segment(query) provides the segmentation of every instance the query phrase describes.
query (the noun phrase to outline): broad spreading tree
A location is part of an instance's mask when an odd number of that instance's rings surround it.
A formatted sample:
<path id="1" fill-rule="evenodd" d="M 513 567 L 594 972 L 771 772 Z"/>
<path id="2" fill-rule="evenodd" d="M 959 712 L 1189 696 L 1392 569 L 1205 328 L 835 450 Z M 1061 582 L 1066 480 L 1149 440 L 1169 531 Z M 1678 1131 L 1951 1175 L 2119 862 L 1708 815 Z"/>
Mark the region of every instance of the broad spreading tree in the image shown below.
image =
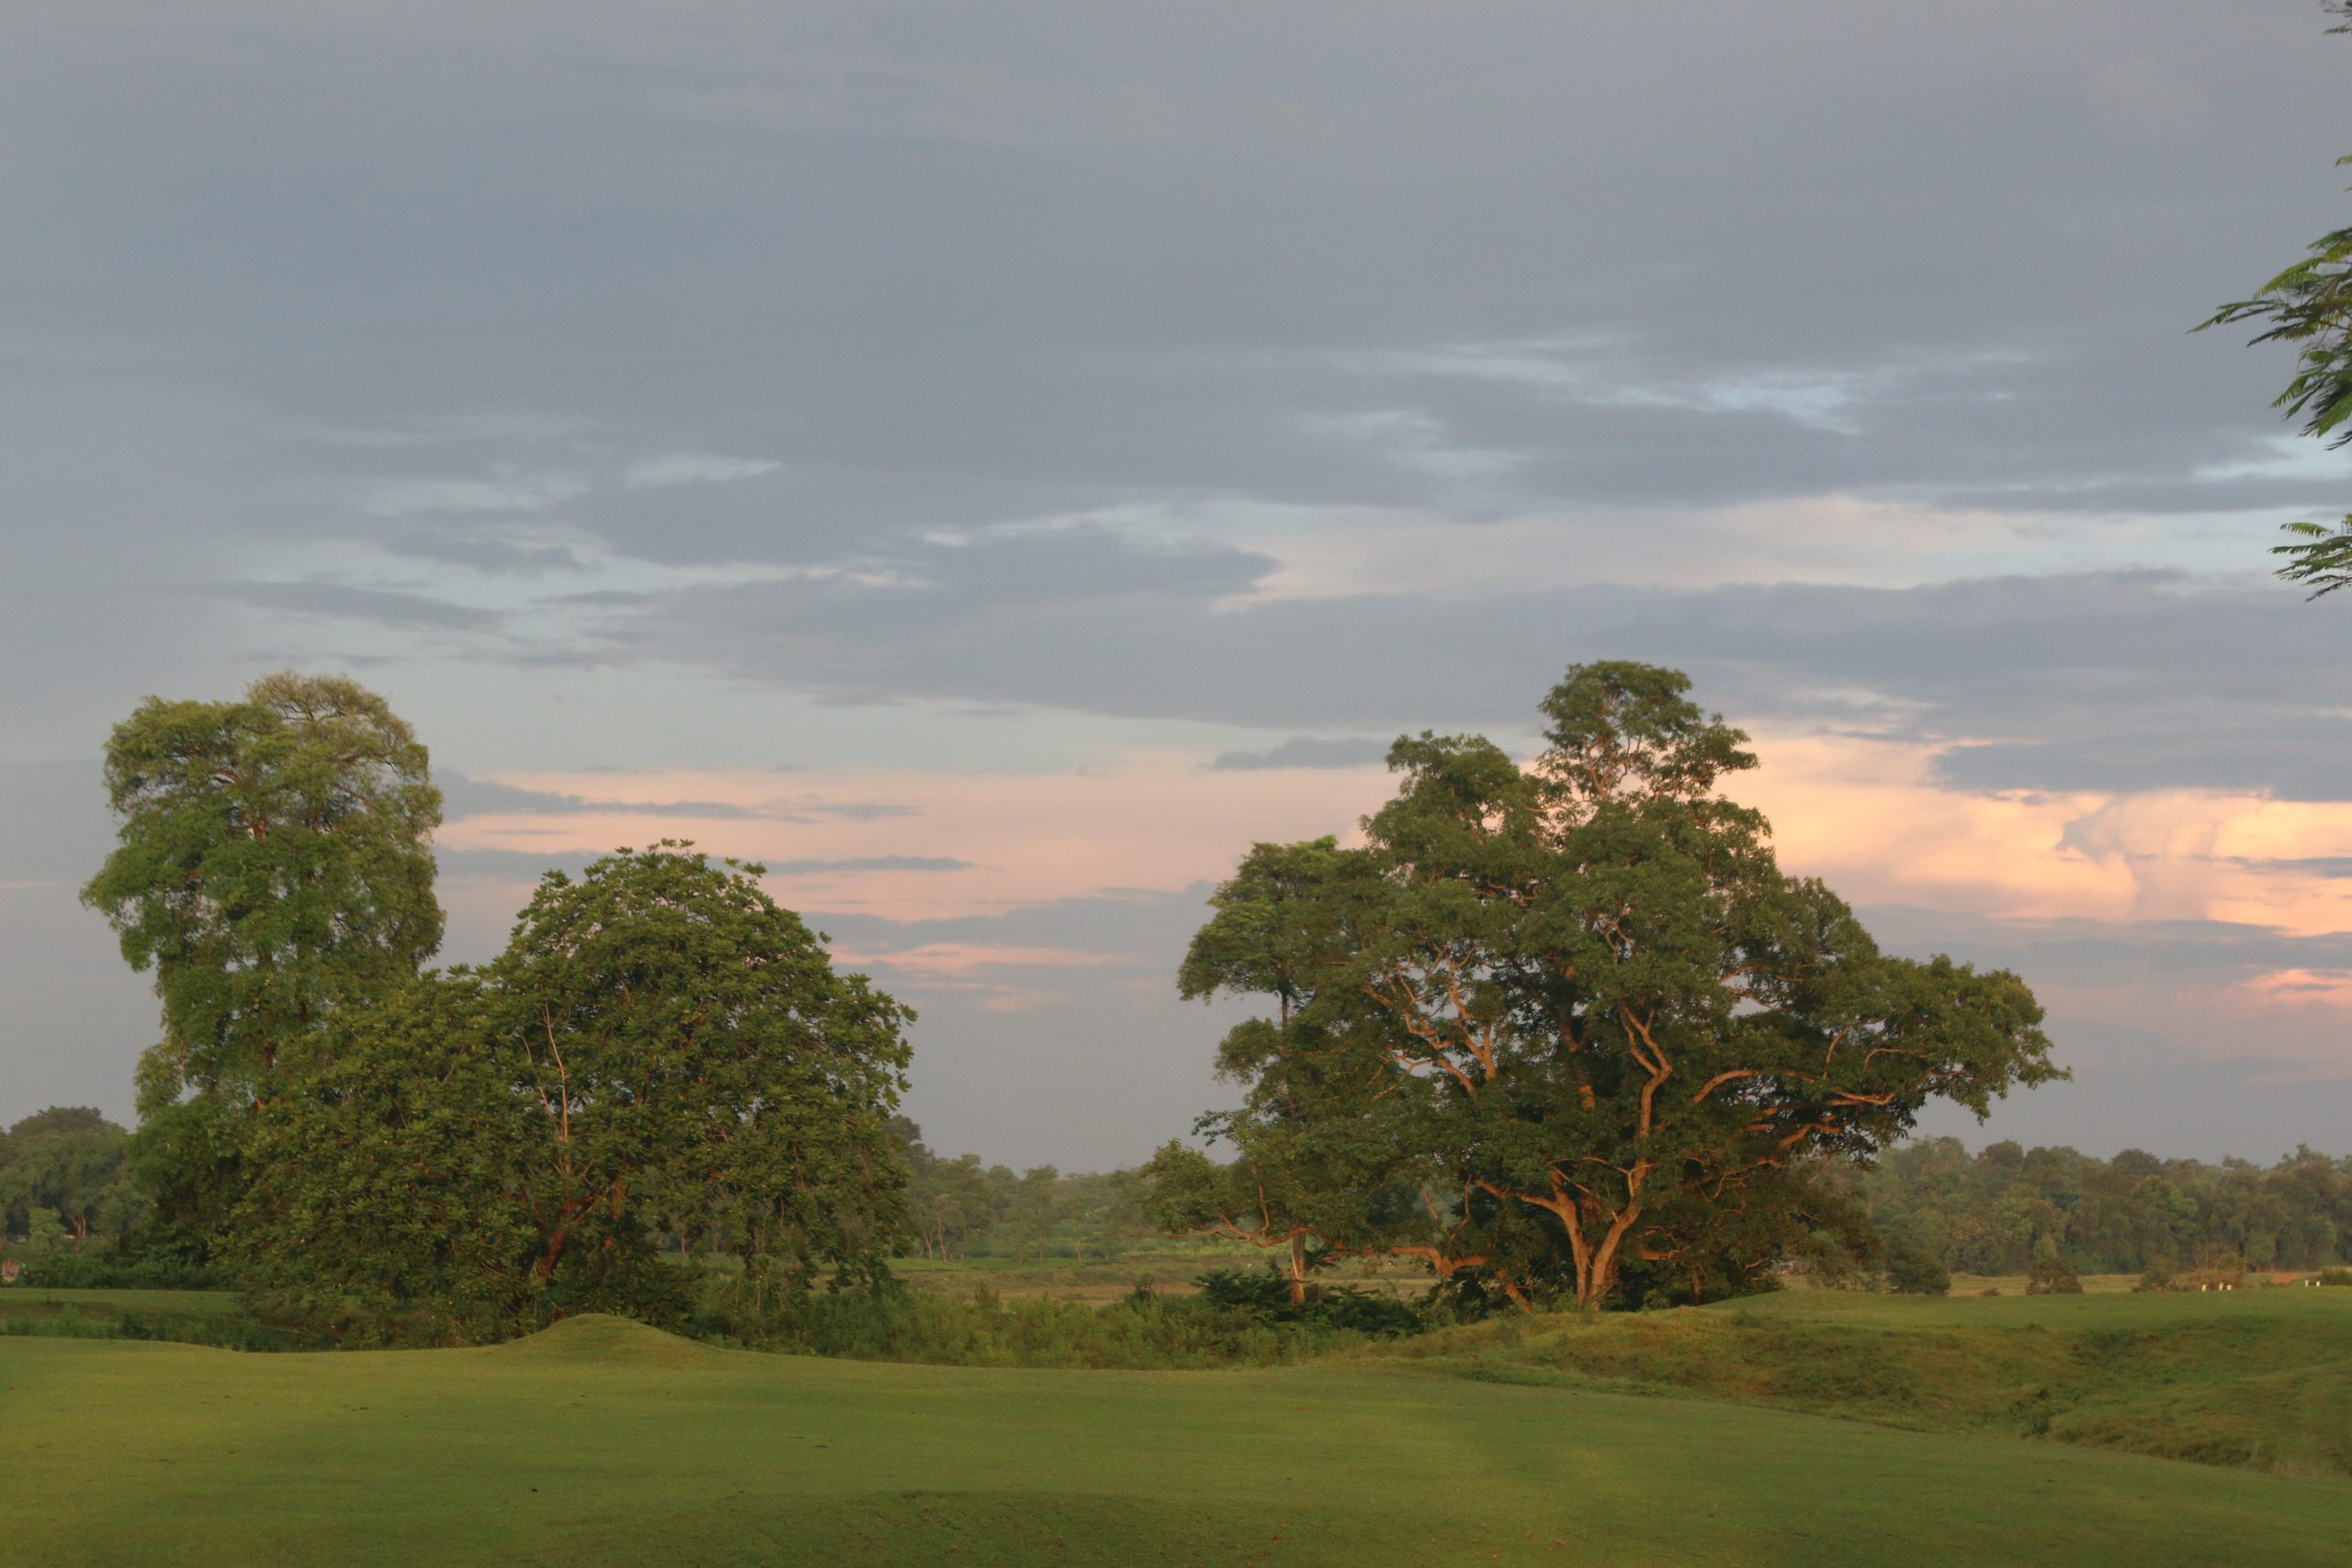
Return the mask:
<path id="1" fill-rule="evenodd" d="M 1737 1291 L 1773 1268 L 1813 1231 L 1846 1223 L 1838 1199 L 1810 1178 L 1824 1162 L 1866 1159 L 1907 1132 L 1931 1098 L 1985 1112 L 1993 1097 L 2056 1077 L 2038 1004 L 2015 975 L 1883 954 L 1849 908 L 1819 882 L 1780 872 L 1763 818 L 1719 792 L 1724 776 L 1755 765 L 1742 734 L 1689 702 L 1685 676 L 1638 663 L 1574 666 L 1544 702 L 1548 748 L 1527 767 L 1483 738 L 1420 735 L 1393 748 L 1397 795 L 1365 823 L 1365 844 L 1260 845 L 1220 893 L 1181 977 L 1186 994 L 1255 993 L 1274 1006 L 1228 1034 L 1218 1065 L 1242 1089 L 1243 1104 L 1202 1124 L 1238 1156 L 1224 1167 L 1172 1145 L 1150 1168 L 1163 1223 L 1347 1253 L 1419 1256 L 1442 1277 L 1525 1301 L 1545 1292 L 1599 1305 L 1632 1282 L 1680 1280 L 1690 1296 Z"/>
<path id="2" fill-rule="evenodd" d="M 442 811 L 425 749 L 380 696 L 345 679 L 281 672 L 257 680 L 240 702 L 147 701 L 112 731 L 105 753 L 105 779 L 119 842 L 82 896 L 112 923 L 128 963 L 154 976 L 163 1037 L 139 1063 L 140 1168 L 181 1244 L 197 1252 L 209 1247 L 234 1199 L 241 1127 L 251 1108 L 274 1095 L 285 1055 L 355 999 L 412 977 L 439 945 L 444 919 L 433 892 L 432 835 Z"/>

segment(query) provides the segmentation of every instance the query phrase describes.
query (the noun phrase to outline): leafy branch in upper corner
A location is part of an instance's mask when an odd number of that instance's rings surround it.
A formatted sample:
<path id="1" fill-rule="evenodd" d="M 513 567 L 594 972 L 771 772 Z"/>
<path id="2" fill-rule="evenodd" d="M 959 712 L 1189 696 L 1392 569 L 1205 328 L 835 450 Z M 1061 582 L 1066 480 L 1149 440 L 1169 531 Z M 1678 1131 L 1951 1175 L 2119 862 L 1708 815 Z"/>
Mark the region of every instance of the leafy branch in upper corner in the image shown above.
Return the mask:
<path id="1" fill-rule="evenodd" d="M 2272 405 L 2303 420 L 2302 432 L 2341 447 L 2352 435 L 2352 228 L 2341 228 L 2312 243 L 2304 257 L 2274 276 L 2250 298 L 2228 303 L 2195 330 L 2249 321 L 2268 323 L 2249 343 L 2285 342 L 2301 345 L 2297 371 Z M 2277 575 L 2290 581 L 2311 586 L 2315 599 L 2352 582 L 2352 514 L 2333 527 L 2303 521 L 2284 525 L 2300 542 L 2273 547 L 2272 553 L 2286 558 Z M 2331 33 L 2352 32 L 2352 0 L 2324 0 L 2324 9 L 2343 19 Z"/>

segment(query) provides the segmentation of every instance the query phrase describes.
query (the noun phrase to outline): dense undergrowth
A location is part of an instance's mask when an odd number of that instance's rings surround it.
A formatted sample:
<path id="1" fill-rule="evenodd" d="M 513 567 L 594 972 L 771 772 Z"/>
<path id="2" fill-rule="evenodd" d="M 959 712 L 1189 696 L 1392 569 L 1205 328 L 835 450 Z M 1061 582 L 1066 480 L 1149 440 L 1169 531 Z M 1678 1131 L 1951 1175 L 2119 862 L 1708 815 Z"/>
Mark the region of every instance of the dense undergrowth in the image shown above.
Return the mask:
<path id="1" fill-rule="evenodd" d="M 1291 1303 L 1284 1282 L 1267 1274 L 1216 1269 L 1199 1278 L 1199 1294 L 1176 1296 L 1141 1288 L 1116 1302 L 1099 1306 L 1048 1297 L 1001 1297 L 985 1288 L 962 1296 L 902 1291 L 820 1294 L 755 1318 L 737 1317 L 721 1306 L 705 1309 L 690 1324 L 697 1337 L 729 1345 L 831 1357 L 953 1365 L 1147 1370 L 1279 1365 L 1411 1334 L 1429 1326 L 1424 1308 L 1344 1287 L 1311 1287 L 1305 1303 Z"/>

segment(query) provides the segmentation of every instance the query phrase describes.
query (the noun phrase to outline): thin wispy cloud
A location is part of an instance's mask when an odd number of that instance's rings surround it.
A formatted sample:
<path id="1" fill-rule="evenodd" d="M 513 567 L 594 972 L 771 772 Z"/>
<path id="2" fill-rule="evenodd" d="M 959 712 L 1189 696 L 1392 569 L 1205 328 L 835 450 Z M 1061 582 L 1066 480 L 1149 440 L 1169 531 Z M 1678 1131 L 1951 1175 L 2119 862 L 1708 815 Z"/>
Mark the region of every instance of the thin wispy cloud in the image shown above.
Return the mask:
<path id="1" fill-rule="evenodd" d="M 704 453 L 681 452 L 647 457 L 630 463 L 622 472 L 622 483 L 634 489 L 655 489 L 680 485 L 722 483 L 775 472 L 784 466 L 773 461 L 730 457 Z"/>

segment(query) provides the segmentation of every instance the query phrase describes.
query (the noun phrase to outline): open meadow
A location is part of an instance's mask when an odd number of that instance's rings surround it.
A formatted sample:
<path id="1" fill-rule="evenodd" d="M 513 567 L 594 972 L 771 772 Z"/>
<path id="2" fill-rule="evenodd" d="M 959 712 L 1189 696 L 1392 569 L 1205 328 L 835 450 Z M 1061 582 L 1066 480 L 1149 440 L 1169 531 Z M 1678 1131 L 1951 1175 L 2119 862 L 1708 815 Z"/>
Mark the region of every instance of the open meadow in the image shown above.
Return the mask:
<path id="1" fill-rule="evenodd" d="M 717 1350 L 613 1318 L 582 1317 L 498 1348 L 283 1355 L 41 1337 L 0 1338 L 0 1446 L 17 1486 L 0 1557 L 10 1564 L 478 1563 L 2342 1563 L 2352 1514 L 2352 1291 L 1929 1301 L 1808 1292 L 1657 1314 L 1503 1320 L 1282 1368 L 1161 1373 L 888 1365 Z M 2189 1452 L 2203 1430 L 2202 1464 L 2115 1450 Z"/>

